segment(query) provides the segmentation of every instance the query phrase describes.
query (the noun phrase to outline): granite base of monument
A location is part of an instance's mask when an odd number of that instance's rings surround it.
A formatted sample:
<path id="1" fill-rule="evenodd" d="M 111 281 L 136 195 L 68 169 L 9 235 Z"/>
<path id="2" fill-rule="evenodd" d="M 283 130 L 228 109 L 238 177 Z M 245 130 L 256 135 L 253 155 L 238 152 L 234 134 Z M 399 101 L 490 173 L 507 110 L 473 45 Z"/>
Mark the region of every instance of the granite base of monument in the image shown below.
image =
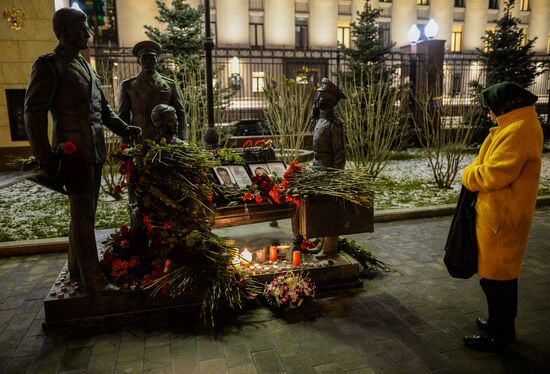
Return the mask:
<path id="1" fill-rule="evenodd" d="M 89 295 L 74 287 L 69 281 L 65 279 L 67 270 L 65 265 L 44 301 L 45 319 L 43 326 L 46 331 L 53 330 L 67 326 L 102 326 L 109 323 L 119 325 L 138 320 L 142 317 L 161 316 L 167 313 L 181 313 L 190 312 L 197 316 L 200 309 L 200 300 L 196 297 L 190 296 L 174 298 L 159 294 L 152 298 L 149 290 L 124 290 L 107 294 L 99 294 Z M 303 261 L 315 266 L 304 270 L 317 285 L 318 295 L 330 290 L 362 287 L 362 283 L 359 278 L 360 266 L 354 259 L 345 254 L 341 254 L 332 261 L 315 262 L 314 256 L 303 255 Z M 251 275 L 254 279 L 262 283 L 270 282 L 277 273 Z"/>

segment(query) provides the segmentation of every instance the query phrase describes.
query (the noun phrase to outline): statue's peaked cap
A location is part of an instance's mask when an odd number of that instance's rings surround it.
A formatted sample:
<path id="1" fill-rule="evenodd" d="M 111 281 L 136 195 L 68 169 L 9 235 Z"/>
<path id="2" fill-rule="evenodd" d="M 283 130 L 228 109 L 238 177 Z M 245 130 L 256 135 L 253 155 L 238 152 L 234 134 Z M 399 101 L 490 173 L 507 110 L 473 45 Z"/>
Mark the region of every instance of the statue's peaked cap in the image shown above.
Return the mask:
<path id="1" fill-rule="evenodd" d="M 132 52 L 133 55 L 139 58 L 143 55 L 148 54 L 159 55 L 161 52 L 161 46 L 157 43 L 153 41 L 147 40 L 139 42 L 133 47 Z"/>
<path id="2" fill-rule="evenodd" d="M 341 99 L 347 99 L 347 96 L 335 85 L 327 78 L 323 78 L 321 81 L 321 86 L 316 90 L 319 91 L 326 91 L 336 98 Z"/>

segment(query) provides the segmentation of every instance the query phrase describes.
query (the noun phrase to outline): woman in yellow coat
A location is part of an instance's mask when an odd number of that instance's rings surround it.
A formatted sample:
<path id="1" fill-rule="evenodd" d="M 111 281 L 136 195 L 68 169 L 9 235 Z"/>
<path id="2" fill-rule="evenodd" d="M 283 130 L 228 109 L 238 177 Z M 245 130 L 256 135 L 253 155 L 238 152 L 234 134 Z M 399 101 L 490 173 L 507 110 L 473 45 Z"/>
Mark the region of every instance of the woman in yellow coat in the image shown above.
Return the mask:
<path id="1" fill-rule="evenodd" d="M 543 145 L 543 133 L 534 107 L 537 97 L 514 83 L 502 82 L 486 89 L 481 92 L 484 107 L 489 111 L 488 115 L 497 126 L 490 129 L 490 133 L 482 145 L 478 157 L 464 171 L 462 182 L 467 189 L 478 193 L 476 208 L 476 231 L 478 246 L 478 274 L 481 278 L 480 282 L 488 303 L 488 320 L 477 318 L 477 324 L 484 334 L 464 337 L 464 342 L 467 347 L 483 351 L 495 351 L 504 348 L 507 342 L 515 340 L 515 319 L 517 312 L 517 283 L 536 203 L 541 165 L 541 156 Z"/>

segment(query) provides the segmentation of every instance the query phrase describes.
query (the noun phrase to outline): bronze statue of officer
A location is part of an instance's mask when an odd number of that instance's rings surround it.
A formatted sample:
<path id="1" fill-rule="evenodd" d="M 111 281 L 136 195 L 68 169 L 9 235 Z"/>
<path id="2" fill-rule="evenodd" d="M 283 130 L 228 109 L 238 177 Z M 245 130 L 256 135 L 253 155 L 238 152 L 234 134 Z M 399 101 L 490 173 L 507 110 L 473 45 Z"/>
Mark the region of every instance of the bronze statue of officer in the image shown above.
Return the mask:
<path id="1" fill-rule="evenodd" d="M 178 138 L 182 140 L 187 139 L 187 131 L 186 116 L 183 102 L 174 81 L 157 73 L 158 56 L 161 52 L 161 48 L 158 43 L 151 41 L 141 41 L 133 47 L 132 54 L 137 57 L 142 71 L 135 76 L 123 81 L 121 85 L 120 102 L 118 113 L 119 117 L 128 123 L 140 127 L 143 131 L 143 140 L 150 138 L 149 134 L 158 132 L 151 119 L 153 108 L 160 104 L 168 105 L 174 108 L 177 116 L 177 126 L 176 133 Z"/>

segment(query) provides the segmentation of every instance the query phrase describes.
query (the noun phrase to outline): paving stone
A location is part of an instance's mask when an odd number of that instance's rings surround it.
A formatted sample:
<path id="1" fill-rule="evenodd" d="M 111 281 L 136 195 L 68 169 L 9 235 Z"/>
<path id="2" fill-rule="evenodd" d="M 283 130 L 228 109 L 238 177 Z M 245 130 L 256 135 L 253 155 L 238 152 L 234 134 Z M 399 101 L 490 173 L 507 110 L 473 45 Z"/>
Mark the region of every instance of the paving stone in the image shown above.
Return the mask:
<path id="1" fill-rule="evenodd" d="M 88 366 L 87 373 L 95 373 L 99 374 L 106 373 L 113 373 L 116 367 L 117 352 L 115 352 L 100 354 L 95 354 L 91 356 Z"/>
<path id="2" fill-rule="evenodd" d="M 330 363 L 326 364 L 320 365 L 314 367 L 316 373 L 329 374 L 329 373 L 338 374 L 342 373 L 345 370 L 337 363 Z"/>
<path id="3" fill-rule="evenodd" d="M 27 372 L 30 368 L 32 364 L 32 357 L 24 357 L 18 358 L 10 359 L 5 365 L 3 369 L 3 374 L 19 374 Z"/>
<path id="4" fill-rule="evenodd" d="M 145 349 L 145 358 L 144 369 L 147 370 L 163 367 L 170 366 L 171 360 L 170 348 L 168 344 L 160 346 L 149 347 Z"/>
<path id="5" fill-rule="evenodd" d="M 26 331 L 27 330 L 6 330 L 0 335 L 0 347 L 4 350 L 16 348 L 18 347 Z"/>
<path id="6" fill-rule="evenodd" d="M 131 361 L 127 361 L 123 362 L 117 361 L 115 369 L 115 373 L 120 374 L 135 373 L 139 373 L 143 372 L 144 368 L 144 361 L 142 360 L 133 360 Z"/>
<path id="7" fill-rule="evenodd" d="M 284 371 L 284 367 L 275 350 L 265 350 L 267 351 L 254 352 L 251 354 L 258 372 L 261 373 L 276 373 Z"/>
<path id="8" fill-rule="evenodd" d="M 252 357 L 248 348 L 246 344 L 242 343 L 243 344 L 234 344 L 228 345 L 224 344 L 223 347 L 224 351 L 224 355 L 228 368 L 244 366 L 253 365 Z"/>
<path id="9" fill-rule="evenodd" d="M 10 321 L 5 330 L 7 331 L 10 330 L 24 330 L 26 331 L 30 326 L 35 318 L 36 312 L 32 313 L 17 313 L 19 314 L 13 316 Z"/>
<path id="10" fill-rule="evenodd" d="M 230 368 L 229 370 L 229 374 L 255 374 L 258 372 L 257 371 L 254 365 L 245 365 L 247 366 L 242 366 Z"/>
<path id="11" fill-rule="evenodd" d="M 198 358 L 199 361 L 204 361 L 216 358 L 224 358 L 223 348 L 220 341 L 215 338 L 211 336 L 197 336 L 196 339 Z"/>
<path id="12" fill-rule="evenodd" d="M 45 340 L 45 336 L 34 336 L 30 337 L 25 337 L 19 346 L 14 353 L 12 357 L 31 356 L 38 354 L 42 348 Z"/>
<path id="13" fill-rule="evenodd" d="M 85 347 L 83 348 L 72 348 L 66 350 L 61 364 L 61 371 L 80 370 L 86 370 L 88 366 L 90 359 L 92 351 L 92 347 Z"/>
<path id="14" fill-rule="evenodd" d="M 199 364 L 201 374 L 213 374 L 224 373 L 228 371 L 225 359 L 221 358 L 209 359 L 211 360 L 200 361 Z"/>

